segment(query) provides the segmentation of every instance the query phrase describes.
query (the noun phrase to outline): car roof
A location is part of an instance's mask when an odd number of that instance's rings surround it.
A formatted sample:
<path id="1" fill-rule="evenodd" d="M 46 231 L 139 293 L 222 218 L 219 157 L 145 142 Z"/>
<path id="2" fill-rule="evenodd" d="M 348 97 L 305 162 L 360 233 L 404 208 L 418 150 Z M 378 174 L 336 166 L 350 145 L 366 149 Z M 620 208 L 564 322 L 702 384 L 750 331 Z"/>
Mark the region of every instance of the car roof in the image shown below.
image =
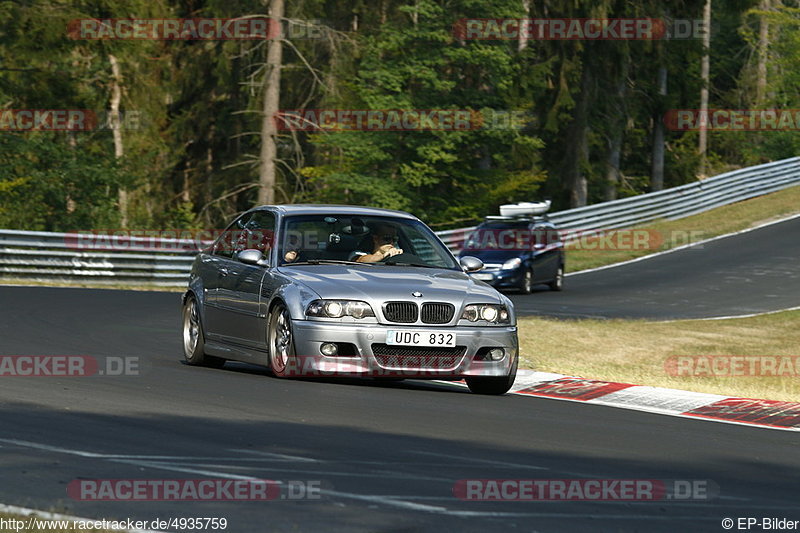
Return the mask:
<path id="1" fill-rule="evenodd" d="M 418 218 L 409 213 L 401 211 L 379 208 L 361 206 L 334 204 L 288 204 L 284 205 L 268 205 L 256 207 L 252 210 L 273 209 L 284 215 L 300 215 L 317 214 L 373 216 L 389 216 L 410 219 Z"/>
<path id="2" fill-rule="evenodd" d="M 554 224 L 548 217 L 544 216 L 542 217 L 530 217 L 526 218 L 520 217 L 487 217 L 481 222 L 479 226 L 492 225 L 521 226 L 534 225 L 554 226 Z"/>

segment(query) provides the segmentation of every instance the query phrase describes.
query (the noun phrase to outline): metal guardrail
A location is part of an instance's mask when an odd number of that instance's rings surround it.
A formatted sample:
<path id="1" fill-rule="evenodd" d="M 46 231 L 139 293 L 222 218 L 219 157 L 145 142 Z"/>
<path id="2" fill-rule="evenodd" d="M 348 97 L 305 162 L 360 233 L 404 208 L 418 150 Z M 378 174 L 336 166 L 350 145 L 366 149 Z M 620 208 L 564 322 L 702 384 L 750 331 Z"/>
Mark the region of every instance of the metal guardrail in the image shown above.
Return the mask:
<path id="1" fill-rule="evenodd" d="M 181 239 L 156 239 L 91 235 L 85 234 L 0 230 L 0 277 L 41 281 L 51 281 L 78 284 L 83 283 L 115 285 L 143 283 L 154 286 L 185 286 L 193 259 L 199 250 L 199 245 L 205 245 L 209 242 Z"/>
<path id="2" fill-rule="evenodd" d="M 152 286 L 185 286 L 192 261 L 200 246 L 205 246 L 209 242 L 184 239 L 154 239 L 135 237 L 110 237 L 100 246 L 86 243 L 98 237 L 82 238 L 81 234 L 0 230 L 0 277 L 52 282 L 104 284 L 146 284 Z M 578 230 L 582 232 L 633 227 L 660 219 L 677 219 L 800 184 L 800 156 L 726 173 L 671 189 L 549 214 L 549 218 L 561 230 Z M 451 250 L 458 252 L 474 227 L 436 232 Z"/>
<path id="3" fill-rule="evenodd" d="M 800 184 L 800 156 L 733 171 L 699 181 L 665 190 L 558 212 L 550 213 L 549 218 L 560 230 L 579 230 L 583 232 L 635 227 L 661 219 L 674 220 Z M 439 232 L 439 236 L 452 251 L 460 250 L 465 239 L 476 227 L 468 227 Z"/>

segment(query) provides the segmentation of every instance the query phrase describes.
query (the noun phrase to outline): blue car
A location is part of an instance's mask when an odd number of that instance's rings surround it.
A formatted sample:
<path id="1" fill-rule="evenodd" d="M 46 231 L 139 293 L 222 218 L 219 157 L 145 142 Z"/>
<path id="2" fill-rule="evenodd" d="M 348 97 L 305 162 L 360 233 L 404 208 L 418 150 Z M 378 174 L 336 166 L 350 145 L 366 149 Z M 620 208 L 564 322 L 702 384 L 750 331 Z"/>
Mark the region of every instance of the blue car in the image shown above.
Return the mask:
<path id="1" fill-rule="evenodd" d="M 555 226 L 546 216 L 524 217 L 502 216 L 489 216 L 466 239 L 464 248 L 459 252 L 459 257 L 472 256 L 481 260 L 484 264 L 484 268 L 477 272 L 469 273 L 473 278 L 487 283 L 497 289 L 508 289 L 517 290 L 524 294 L 530 294 L 536 285 L 545 284 L 553 291 L 563 291 L 565 261 L 564 244 L 560 233 Z"/>

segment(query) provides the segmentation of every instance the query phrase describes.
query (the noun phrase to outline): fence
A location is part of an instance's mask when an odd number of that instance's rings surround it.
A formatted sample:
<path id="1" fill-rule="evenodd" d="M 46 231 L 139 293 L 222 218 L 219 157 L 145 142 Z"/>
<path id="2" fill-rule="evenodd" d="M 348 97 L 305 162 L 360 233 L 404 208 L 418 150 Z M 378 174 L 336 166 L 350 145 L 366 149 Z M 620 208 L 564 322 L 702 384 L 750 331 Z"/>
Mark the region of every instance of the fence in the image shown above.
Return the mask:
<path id="1" fill-rule="evenodd" d="M 144 283 L 157 286 L 186 286 L 191 264 L 198 250 L 196 241 L 161 239 L 154 247 L 152 240 L 137 237 L 111 240 L 95 246 L 104 251 L 85 251 L 91 246 L 80 242 L 80 235 L 73 233 L 60 233 L 0 230 L 0 277 L 54 282 L 128 285 Z"/>
<path id="2" fill-rule="evenodd" d="M 740 201 L 783 189 L 800 183 L 800 156 L 761 165 L 737 170 L 703 180 L 653 193 L 552 213 L 548 217 L 560 229 L 598 230 L 633 227 L 660 219 L 674 220 Z M 460 250 L 464 239 L 475 227 L 438 232 L 439 237 L 454 251 Z"/>
<path id="3" fill-rule="evenodd" d="M 80 238 L 78 234 L 0 230 L 0 277 L 52 282 L 130 285 L 185 286 L 192 261 L 198 249 L 196 241 L 161 239 L 155 247 L 151 239 L 133 237 L 116 241 L 98 251 L 87 251 L 79 243 Z M 677 219 L 800 184 L 800 156 L 725 173 L 708 179 L 661 191 L 559 212 L 551 213 L 548 217 L 561 229 L 599 230 L 632 227 L 661 219 Z M 441 239 L 456 253 L 461 248 L 465 239 L 474 227 L 437 232 Z"/>

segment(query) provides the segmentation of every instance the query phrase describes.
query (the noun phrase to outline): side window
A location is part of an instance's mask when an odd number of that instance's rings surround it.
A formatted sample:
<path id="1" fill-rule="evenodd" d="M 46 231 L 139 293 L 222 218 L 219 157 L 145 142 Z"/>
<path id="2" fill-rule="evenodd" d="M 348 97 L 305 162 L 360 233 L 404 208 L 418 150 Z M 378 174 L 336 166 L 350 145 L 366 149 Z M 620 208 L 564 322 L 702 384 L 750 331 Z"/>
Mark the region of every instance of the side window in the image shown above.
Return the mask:
<path id="1" fill-rule="evenodd" d="M 214 255 L 228 258 L 232 258 L 234 253 L 240 251 L 242 243 L 245 237 L 245 228 L 247 223 L 251 217 L 253 213 L 246 213 L 237 219 L 227 228 L 223 232 L 214 244 L 213 253 Z"/>
<path id="2" fill-rule="evenodd" d="M 535 225 L 532 230 L 532 235 L 531 244 L 534 245 L 545 246 L 548 242 L 548 227 L 541 225 Z"/>
<path id="3" fill-rule="evenodd" d="M 259 249 L 265 256 L 269 255 L 274 246 L 275 217 L 273 213 L 268 211 L 256 211 L 245 227 L 246 237 L 245 248 L 250 249 Z"/>
<path id="4" fill-rule="evenodd" d="M 559 231 L 555 227 L 548 228 L 548 233 L 547 245 L 557 245 L 561 243 L 561 236 Z"/>

